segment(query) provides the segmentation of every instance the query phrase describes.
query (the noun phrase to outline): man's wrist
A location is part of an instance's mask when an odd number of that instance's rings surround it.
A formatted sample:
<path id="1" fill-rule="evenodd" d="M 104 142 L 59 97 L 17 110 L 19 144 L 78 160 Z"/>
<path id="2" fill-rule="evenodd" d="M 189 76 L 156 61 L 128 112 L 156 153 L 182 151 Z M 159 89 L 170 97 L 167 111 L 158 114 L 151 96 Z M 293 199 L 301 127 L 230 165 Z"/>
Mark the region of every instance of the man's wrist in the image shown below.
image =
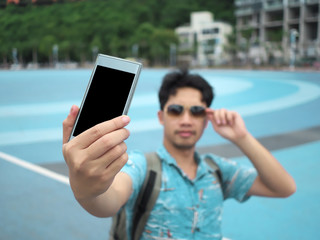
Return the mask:
<path id="1" fill-rule="evenodd" d="M 241 149 L 243 149 L 247 147 L 245 146 L 250 146 L 252 143 L 254 139 L 254 138 L 248 131 L 247 133 L 240 137 L 239 137 L 232 142 L 239 147 Z"/>

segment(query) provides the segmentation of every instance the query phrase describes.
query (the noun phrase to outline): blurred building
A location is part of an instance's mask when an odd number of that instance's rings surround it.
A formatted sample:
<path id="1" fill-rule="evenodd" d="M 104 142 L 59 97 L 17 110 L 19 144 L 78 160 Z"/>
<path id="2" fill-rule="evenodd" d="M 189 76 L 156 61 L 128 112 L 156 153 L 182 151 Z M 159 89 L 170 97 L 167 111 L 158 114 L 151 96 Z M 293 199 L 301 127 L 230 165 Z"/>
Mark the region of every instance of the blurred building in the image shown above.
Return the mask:
<path id="1" fill-rule="evenodd" d="M 235 0 L 236 8 L 236 17 L 237 43 L 245 49 L 247 49 L 247 56 L 251 59 L 257 59 L 263 61 L 271 61 L 275 59 L 281 59 L 287 63 L 296 58 L 301 60 L 306 59 L 311 59 L 315 60 L 320 58 L 320 15 L 319 11 L 320 5 L 320 0 Z"/>
<path id="2" fill-rule="evenodd" d="M 178 62 L 184 62 L 191 65 L 196 66 L 206 66 L 219 65 L 229 60 L 230 58 L 224 50 L 224 46 L 227 42 L 227 35 L 232 33 L 232 25 L 222 22 L 214 21 L 212 13 L 204 11 L 205 12 L 195 12 L 191 13 L 191 23 L 184 26 L 177 27 L 175 31 L 179 37 L 180 43 L 178 47 Z"/>

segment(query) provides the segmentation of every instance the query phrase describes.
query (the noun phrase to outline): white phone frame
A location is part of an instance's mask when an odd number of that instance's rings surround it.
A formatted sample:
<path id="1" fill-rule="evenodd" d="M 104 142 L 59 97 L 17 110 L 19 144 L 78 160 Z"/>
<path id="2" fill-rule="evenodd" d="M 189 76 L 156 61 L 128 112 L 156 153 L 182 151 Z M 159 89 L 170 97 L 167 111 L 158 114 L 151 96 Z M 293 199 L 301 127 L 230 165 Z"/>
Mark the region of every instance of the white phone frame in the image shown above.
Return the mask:
<path id="1" fill-rule="evenodd" d="M 141 63 L 128 60 L 111 56 L 102 54 L 98 54 L 92 73 L 85 92 L 76 120 L 69 138 L 69 142 L 74 137 L 73 135 L 79 119 L 84 104 L 86 99 L 87 94 L 88 94 L 93 77 L 96 71 L 97 66 L 101 66 L 110 68 L 126 72 L 135 74 L 127 99 L 122 115 L 126 115 L 128 112 L 137 84 L 140 74 L 142 68 L 142 64 Z"/>

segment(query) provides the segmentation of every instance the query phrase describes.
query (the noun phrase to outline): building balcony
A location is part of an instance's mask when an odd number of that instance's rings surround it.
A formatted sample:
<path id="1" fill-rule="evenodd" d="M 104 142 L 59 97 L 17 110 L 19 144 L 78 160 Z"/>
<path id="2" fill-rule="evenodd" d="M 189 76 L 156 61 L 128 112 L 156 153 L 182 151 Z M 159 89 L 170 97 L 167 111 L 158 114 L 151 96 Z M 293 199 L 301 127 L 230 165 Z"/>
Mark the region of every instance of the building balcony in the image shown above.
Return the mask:
<path id="1" fill-rule="evenodd" d="M 238 16 L 243 16 L 252 15 L 253 13 L 253 9 L 251 8 L 245 8 L 241 9 L 238 9 L 235 11 L 235 15 Z"/>
<path id="2" fill-rule="evenodd" d="M 282 9 L 284 8 L 283 2 L 279 0 L 276 0 L 272 1 L 266 1 L 264 4 L 264 9 L 267 11 L 272 11 Z"/>
<path id="3" fill-rule="evenodd" d="M 288 22 L 290 24 L 299 24 L 300 20 L 299 18 L 297 19 L 289 19 Z"/>
<path id="4" fill-rule="evenodd" d="M 301 19 L 300 18 L 300 9 L 299 7 L 297 8 L 293 8 L 289 9 L 289 17 L 288 15 L 289 20 Z"/>
<path id="5" fill-rule="evenodd" d="M 284 14 L 282 10 L 276 10 L 278 11 L 274 11 L 266 13 L 265 18 L 265 23 L 267 23 L 282 22 L 284 19 Z"/>
<path id="6" fill-rule="evenodd" d="M 237 29 L 244 29 L 251 28 L 256 29 L 254 28 L 259 28 L 259 25 L 260 23 L 256 21 L 248 21 L 250 22 L 240 23 L 242 24 L 238 23 L 237 25 Z"/>
<path id="7" fill-rule="evenodd" d="M 306 4 L 318 4 L 319 2 L 319 0 L 305 0 Z"/>
<path id="8" fill-rule="evenodd" d="M 283 21 L 270 21 L 268 22 L 267 22 L 263 25 L 266 27 L 281 27 L 283 25 Z"/>
<path id="9" fill-rule="evenodd" d="M 254 0 L 236 0 L 235 3 L 235 4 L 237 7 L 249 5 L 253 4 Z"/>
<path id="10" fill-rule="evenodd" d="M 252 22 L 249 22 L 248 26 L 252 28 L 259 28 L 259 23 L 255 21 L 250 21 Z"/>
<path id="11" fill-rule="evenodd" d="M 288 0 L 288 3 L 289 7 L 300 6 L 300 0 Z"/>
<path id="12" fill-rule="evenodd" d="M 318 16 L 308 16 L 306 17 L 305 18 L 305 22 L 311 23 L 312 22 L 318 22 Z"/>

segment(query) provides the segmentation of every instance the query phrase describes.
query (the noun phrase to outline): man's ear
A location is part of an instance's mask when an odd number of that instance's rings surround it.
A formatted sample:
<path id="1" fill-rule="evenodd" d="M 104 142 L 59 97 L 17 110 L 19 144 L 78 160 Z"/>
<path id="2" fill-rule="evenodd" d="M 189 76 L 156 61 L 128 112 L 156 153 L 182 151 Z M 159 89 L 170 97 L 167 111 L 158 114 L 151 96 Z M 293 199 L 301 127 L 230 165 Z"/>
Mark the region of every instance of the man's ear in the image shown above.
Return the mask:
<path id="1" fill-rule="evenodd" d="M 161 110 L 159 110 L 157 114 L 158 114 L 158 119 L 161 125 L 163 125 L 163 118 L 164 112 Z"/>

